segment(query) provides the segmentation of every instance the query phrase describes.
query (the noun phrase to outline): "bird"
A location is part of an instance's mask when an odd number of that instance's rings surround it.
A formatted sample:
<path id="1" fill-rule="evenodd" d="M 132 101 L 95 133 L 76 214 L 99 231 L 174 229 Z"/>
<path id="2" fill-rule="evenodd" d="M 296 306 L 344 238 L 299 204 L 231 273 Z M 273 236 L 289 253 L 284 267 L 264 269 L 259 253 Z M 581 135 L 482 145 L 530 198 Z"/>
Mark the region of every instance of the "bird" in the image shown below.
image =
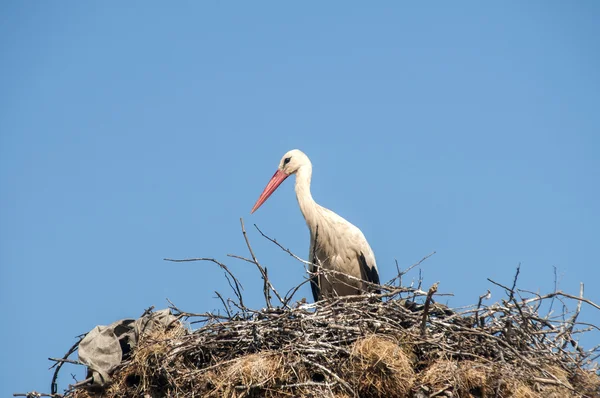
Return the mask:
<path id="1" fill-rule="evenodd" d="M 312 173 L 312 164 L 307 155 L 298 149 L 292 149 L 282 157 L 277 170 L 262 192 L 252 209 L 252 215 L 290 175 L 295 175 L 295 190 L 298 203 L 310 232 L 309 265 L 311 289 L 315 302 L 326 298 L 331 299 L 336 297 L 362 294 L 366 292 L 379 293 L 377 289 L 363 282 L 364 281 L 379 285 L 380 281 L 374 253 L 361 230 L 334 212 L 316 203 L 312 196 L 310 188 Z M 318 272 L 320 266 L 324 272 Z M 338 272 L 326 272 L 332 270 Z"/>

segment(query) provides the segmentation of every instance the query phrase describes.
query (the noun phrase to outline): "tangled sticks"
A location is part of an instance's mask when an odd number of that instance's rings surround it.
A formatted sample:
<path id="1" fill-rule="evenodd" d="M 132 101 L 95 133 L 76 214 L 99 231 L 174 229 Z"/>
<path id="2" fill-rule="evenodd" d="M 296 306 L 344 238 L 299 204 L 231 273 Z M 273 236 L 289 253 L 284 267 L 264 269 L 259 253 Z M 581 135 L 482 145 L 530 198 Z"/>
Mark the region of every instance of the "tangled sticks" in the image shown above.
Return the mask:
<path id="1" fill-rule="evenodd" d="M 518 269 L 511 288 L 494 282 L 506 291 L 506 299 L 488 306 L 482 304 L 485 294 L 474 306 L 457 310 L 435 303 L 437 284 L 426 291 L 419 287 L 401 287 L 402 272 L 387 284 L 380 287 L 382 293 L 343 298 L 311 304 L 293 303 L 294 288 L 284 296 L 277 293 L 269 280 L 266 268 L 259 272 L 264 280 L 265 309 L 253 310 L 244 305 L 240 283 L 226 265 L 211 259 L 200 259 L 216 263 L 223 268 L 236 298 L 223 299 L 224 313 L 187 313 L 172 305 L 171 312 L 180 320 L 187 320 L 196 328 L 192 331 L 179 321 L 142 336 L 131 355 L 112 371 L 112 382 L 100 393 L 105 397 L 344 397 L 600 397 L 600 378 L 597 373 L 598 347 L 585 351 L 574 338 L 578 333 L 598 333 L 598 326 L 581 324 L 576 321 L 584 303 L 600 311 L 599 306 L 583 298 L 558 291 L 545 295 L 528 294 L 516 288 Z M 540 309 L 550 307 L 554 299 L 564 304 L 573 303 L 575 311 L 554 316 L 540 314 Z M 83 384 L 54 396 L 81 398 L 95 395 Z M 261 267 L 247 242 L 252 259 L 243 259 Z M 280 301 L 278 306 L 271 304 L 272 295 Z"/>

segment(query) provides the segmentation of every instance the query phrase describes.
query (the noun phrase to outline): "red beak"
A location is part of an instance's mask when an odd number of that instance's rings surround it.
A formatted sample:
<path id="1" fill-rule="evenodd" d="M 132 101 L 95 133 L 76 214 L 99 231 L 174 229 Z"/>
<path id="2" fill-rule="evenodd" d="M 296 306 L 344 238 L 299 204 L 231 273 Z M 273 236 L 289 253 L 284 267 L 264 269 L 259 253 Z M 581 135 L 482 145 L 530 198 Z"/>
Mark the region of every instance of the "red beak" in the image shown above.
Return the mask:
<path id="1" fill-rule="evenodd" d="M 251 214 L 255 212 L 269 197 L 288 176 L 287 174 L 280 170 L 277 170 L 267 185 L 255 204 L 251 210 Z"/>

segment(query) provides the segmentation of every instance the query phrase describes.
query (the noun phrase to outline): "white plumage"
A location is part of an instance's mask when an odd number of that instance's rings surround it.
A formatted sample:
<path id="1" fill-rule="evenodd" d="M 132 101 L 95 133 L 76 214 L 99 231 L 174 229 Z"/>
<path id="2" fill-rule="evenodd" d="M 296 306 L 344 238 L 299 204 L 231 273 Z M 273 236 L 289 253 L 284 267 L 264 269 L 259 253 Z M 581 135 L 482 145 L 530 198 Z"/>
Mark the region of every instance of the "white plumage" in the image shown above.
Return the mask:
<path id="1" fill-rule="evenodd" d="M 252 213 L 259 208 L 285 179 L 292 174 L 296 174 L 295 191 L 300 208 L 310 232 L 309 262 L 319 265 L 325 270 L 337 271 L 340 273 L 329 273 L 325 272 L 313 277 L 311 281 L 312 290 L 315 301 L 326 298 L 359 294 L 368 290 L 361 281 L 366 281 L 379 284 L 379 278 L 374 254 L 361 230 L 340 216 L 316 203 L 312 197 L 310 187 L 312 172 L 312 164 L 309 159 L 302 151 L 295 149 L 284 154 L 277 170 L 252 209 Z M 317 271 L 313 265 L 310 272 Z M 344 275 L 348 275 L 356 279 L 349 278 Z"/>

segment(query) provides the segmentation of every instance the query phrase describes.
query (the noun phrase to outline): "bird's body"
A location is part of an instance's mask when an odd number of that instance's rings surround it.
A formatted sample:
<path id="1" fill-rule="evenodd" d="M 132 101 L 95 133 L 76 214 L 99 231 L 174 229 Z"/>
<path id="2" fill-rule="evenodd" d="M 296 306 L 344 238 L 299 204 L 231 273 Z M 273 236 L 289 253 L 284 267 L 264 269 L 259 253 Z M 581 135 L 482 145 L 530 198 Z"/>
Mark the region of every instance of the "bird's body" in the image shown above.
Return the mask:
<path id="1" fill-rule="evenodd" d="M 312 164 L 306 155 L 298 150 L 292 150 L 285 154 L 277 171 L 252 209 L 253 213 L 289 175 L 296 174 L 295 191 L 300 208 L 310 232 L 309 262 L 311 263 L 310 271 L 315 274 L 311 277 L 311 286 L 315 301 L 325 298 L 360 294 L 369 290 L 363 281 L 379 284 L 379 278 L 374 254 L 363 234 L 358 228 L 340 216 L 316 203 L 312 197 L 310 187 L 312 172 Z M 318 272 L 317 267 L 321 267 L 324 272 Z"/>

